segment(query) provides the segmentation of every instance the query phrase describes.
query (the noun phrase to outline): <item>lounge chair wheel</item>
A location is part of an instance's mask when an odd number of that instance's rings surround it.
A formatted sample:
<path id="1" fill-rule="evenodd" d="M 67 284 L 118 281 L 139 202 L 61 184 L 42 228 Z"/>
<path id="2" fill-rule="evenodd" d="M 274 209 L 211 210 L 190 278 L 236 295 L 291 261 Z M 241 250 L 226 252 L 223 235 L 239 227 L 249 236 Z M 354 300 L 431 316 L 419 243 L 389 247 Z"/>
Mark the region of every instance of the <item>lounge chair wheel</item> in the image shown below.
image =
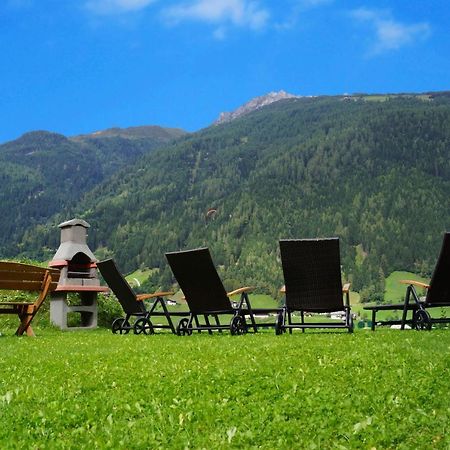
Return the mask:
<path id="1" fill-rule="evenodd" d="M 246 333 L 247 331 L 247 325 L 244 317 L 240 315 L 235 315 L 232 319 L 230 323 L 230 329 L 231 335 L 241 335 Z"/>
<path id="2" fill-rule="evenodd" d="M 189 320 L 186 318 L 182 318 L 184 319 L 181 319 L 177 326 L 176 332 L 177 330 L 177 335 L 181 336 L 184 335 L 191 335 L 193 331 L 188 328 Z"/>
<path id="3" fill-rule="evenodd" d="M 424 330 L 431 330 L 431 318 L 430 314 L 425 310 L 419 309 L 414 312 L 413 318 L 414 328 L 421 331 Z"/>
<path id="4" fill-rule="evenodd" d="M 134 334 L 145 334 L 147 335 L 154 334 L 154 330 L 153 326 L 151 322 L 148 318 L 142 317 L 138 319 L 137 319 L 135 323 L 134 324 Z"/>
<path id="5" fill-rule="evenodd" d="M 353 333 L 354 329 L 354 323 L 352 315 L 350 315 L 348 321 L 349 326 L 348 327 L 348 331 L 349 333 Z"/>
<path id="6" fill-rule="evenodd" d="M 118 318 L 113 321 L 112 326 L 112 332 L 115 334 L 119 333 L 120 334 L 128 334 L 130 330 L 130 325 L 128 321 L 124 318 Z"/>
<path id="7" fill-rule="evenodd" d="M 275 334 L 277 335 L 281 335 L 283 332 L 283 311 L 280 311 L 277 316 L 275 324 Z"/>

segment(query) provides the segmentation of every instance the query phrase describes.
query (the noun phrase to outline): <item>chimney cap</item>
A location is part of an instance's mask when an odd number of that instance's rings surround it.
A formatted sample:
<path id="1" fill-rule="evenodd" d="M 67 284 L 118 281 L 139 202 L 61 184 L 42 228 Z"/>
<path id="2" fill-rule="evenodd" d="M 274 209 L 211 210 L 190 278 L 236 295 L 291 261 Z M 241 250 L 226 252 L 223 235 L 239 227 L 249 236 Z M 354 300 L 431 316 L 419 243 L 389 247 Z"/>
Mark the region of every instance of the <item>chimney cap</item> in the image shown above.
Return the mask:
<path id="1" fill-rule="evenodd" d="M 62 229 L 65 228 L 75 226 L 83 226 L 84 228 L 88 228 L 91 226 L 87 222 L 81 219 L 73 219 L 62 223 L 57 226 Z"/>

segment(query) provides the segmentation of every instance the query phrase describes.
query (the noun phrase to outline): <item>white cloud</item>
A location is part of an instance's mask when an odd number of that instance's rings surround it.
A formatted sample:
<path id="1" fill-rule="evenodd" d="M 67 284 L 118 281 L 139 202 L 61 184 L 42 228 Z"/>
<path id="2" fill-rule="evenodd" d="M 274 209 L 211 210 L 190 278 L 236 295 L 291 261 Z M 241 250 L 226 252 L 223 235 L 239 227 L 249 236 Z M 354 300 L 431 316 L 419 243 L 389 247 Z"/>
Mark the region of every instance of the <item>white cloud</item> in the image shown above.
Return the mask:
<path id="1" fill-rule="evenodd" d="M 225 27 L 220 27 L 216 29 L 213 34 L 213 37 L 218 40 L 223 40 L 225 39 L 227 34 L 226 31 Z"/>
<path id="2" fill-rule="evenodd" d="M 114 14 L 126 12 L 138 11 L 143 9 L 158 0 L 87 0 L 85 3 L 86 8 L 93 13 L 102 15 L 105 14 Z"/>
<path id="3" fill-rule="evenodd" d="M 220 26 L 215 33 L 218 37 L 224 37 L 224 26 L 229 25 L 245 27 L 255 30 L 263 29 L 267 24 L 269 17 L 269 12 L 265 9 L 260 7 L 257 1 L 241 0 L 195 0 L 185 3 L 179 4 L 165 10 L 164 15 L 171 23 L 176 24 L 185 21 L 198 21 L 212 24 Z"/>
<path id="4" fill-rule="evenodd" d="M 427 38 L 432 30 L 428 23 L 424 22 L 412 24 L 405 24 L 395 20 L 390 13 L 386 11 L 374 10 L 364 8 L 360 8 L 351 12 L 351 16 L 361 22 L 368 22 L 375 32 L 375 40 L 370 53 L 374 55 L 396 50 L 406 45 L 411 44 L 417 40 Z"/>
<path id="5" fill-rule="evenodd" d="M 301 18 L 301 16 L 307 13 L 311 10 L 322 7 L 332 4 L 335 0 L 296 0 L 291 6 L 290 10 L 285 11 L 285 18 L 279 22 L 275 23 L 275 29 L 282 30 L 289 30 L 295 28 L 298 24 Z"/>

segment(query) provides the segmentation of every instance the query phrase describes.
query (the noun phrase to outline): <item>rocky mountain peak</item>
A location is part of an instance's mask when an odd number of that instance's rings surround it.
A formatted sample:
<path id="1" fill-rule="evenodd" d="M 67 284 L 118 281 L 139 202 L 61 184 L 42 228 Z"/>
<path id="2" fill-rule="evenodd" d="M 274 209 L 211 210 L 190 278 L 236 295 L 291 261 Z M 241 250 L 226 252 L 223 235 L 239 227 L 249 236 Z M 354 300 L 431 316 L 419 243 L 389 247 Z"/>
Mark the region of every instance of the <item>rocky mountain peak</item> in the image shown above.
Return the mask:
<path id="1" fill-rule="evenodd" d="M 213 123 L 216 125 L 223 123 L 229 122 L 243 115 L 247 114 L 277 101 L 292 98 L 299 98 L 299 96 L 293 95 L 282 90 L 277 92 L 271 92 L 265 95 L 254 98 L 238 108 L 234 111 L 230 112 L 224 112 L 220 113 L 219 118 Z"/>

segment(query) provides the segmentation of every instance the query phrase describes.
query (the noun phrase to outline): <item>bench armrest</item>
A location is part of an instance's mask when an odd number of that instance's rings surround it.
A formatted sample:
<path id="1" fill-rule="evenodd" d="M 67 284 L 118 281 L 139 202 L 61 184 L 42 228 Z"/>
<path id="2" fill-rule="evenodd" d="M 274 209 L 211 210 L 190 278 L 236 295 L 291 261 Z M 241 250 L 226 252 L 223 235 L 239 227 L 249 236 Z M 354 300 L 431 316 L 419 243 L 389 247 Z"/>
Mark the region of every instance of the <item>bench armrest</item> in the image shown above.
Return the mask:
<path id="1" fill-rule="evenodd" d="M 414 280 L 399 280 L 400 283 L 405 284 L 412 285 L 423 288 L 427 289 L 431 288 L 429 287 L 431 286 L 425 283 Z"/>

